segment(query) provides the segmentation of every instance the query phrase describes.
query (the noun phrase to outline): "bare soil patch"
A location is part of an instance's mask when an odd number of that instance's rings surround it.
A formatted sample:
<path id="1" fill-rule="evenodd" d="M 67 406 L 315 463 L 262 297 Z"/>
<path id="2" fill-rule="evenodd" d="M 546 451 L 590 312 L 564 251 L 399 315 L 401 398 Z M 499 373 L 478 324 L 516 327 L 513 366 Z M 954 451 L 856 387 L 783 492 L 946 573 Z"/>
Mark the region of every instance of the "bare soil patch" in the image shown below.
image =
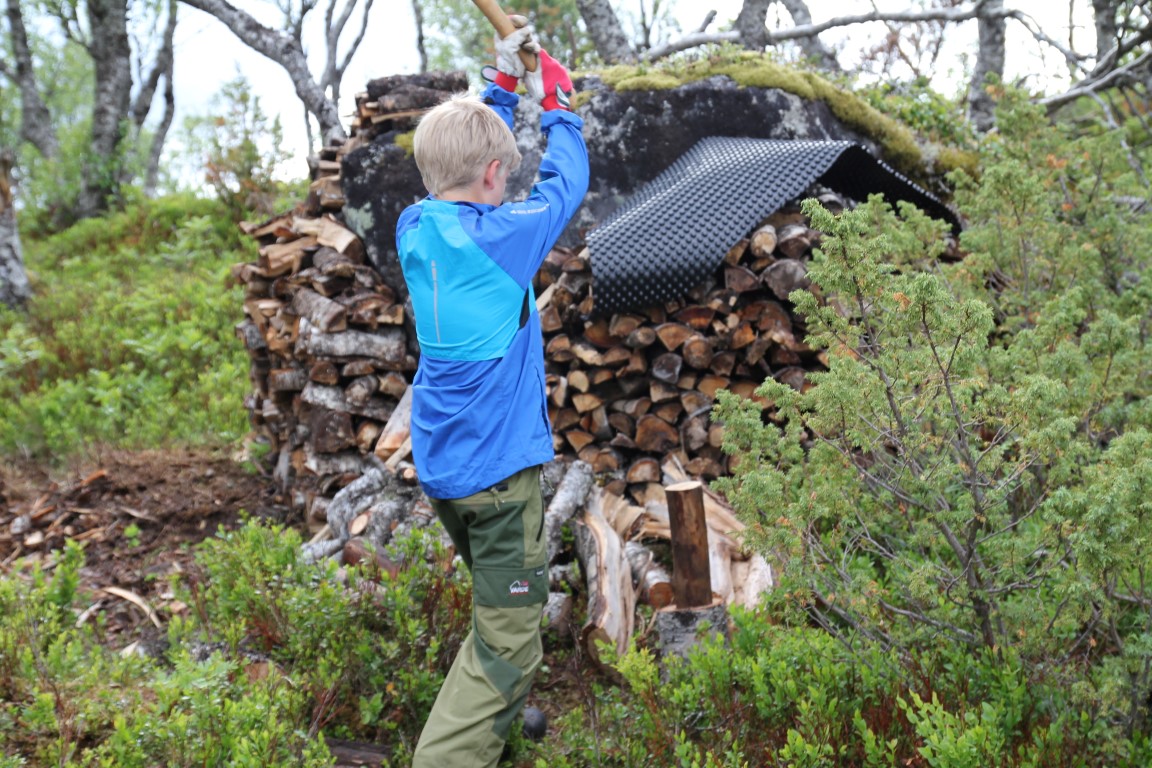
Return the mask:
<path id="1" fill-rule="evenodd" d="M 187 570 L 193 562 L 192 547 L 220 530 L 236 528 L 246 516 L 285 522 L 286 509 L 275 495 L 271 478 L 218 450 L 181 448 L 143 451 L 106 450 L 59 468 L 29 461 L 12 460 L 0 467 L 0 573 L 28 573 L 35 564 L 50 570 L 68 539 L 78 541 L 85 550 L 85 566 L 81 573 L 81 589 L 92 601 L 88 614 L 103 613 L 109 641 L 129 642 L 153 624 L 149 609 L 161 621 L 188 609 L 173 595 L 169 577 Z"/>

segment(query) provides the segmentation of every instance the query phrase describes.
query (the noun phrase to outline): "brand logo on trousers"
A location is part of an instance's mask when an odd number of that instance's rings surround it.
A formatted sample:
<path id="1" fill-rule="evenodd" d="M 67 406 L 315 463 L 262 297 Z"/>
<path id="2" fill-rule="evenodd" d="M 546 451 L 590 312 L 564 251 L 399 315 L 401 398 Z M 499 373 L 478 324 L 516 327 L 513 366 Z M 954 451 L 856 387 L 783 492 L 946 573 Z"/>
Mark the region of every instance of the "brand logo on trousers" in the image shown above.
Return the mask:
<path id="1" fill-rule="evenodd" d="M 518 580 L 511 583 L 509 589 L 510 594 L 515 595 L 519 595 L 528 594 L 530 588 L 528 582 L 520 580 Z"/>

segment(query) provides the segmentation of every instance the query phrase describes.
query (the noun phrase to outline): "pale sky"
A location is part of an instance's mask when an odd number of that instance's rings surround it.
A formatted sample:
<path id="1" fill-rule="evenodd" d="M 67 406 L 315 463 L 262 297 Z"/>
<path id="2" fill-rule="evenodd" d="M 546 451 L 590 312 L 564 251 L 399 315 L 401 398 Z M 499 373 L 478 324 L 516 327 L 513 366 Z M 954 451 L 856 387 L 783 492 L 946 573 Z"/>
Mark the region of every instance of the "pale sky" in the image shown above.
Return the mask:
<path id="1" fill-rule="evenodd" d="M 204 13 L 182 5 L 176 43 L 175 82 L 180 125 L 181 114 L 206 114 L 211 97 L 239 71 L 251 82 L 266 112 L 280 114 L 287 144 L 301 157 L 301 169 L 307 149 L 301 107 L 287 75 L 275 64 L 241 44 L 224 25 Z M 347 115 L 352 111 L 352 98 L 371 79 L 391 74 L 416 73 L 418 66 L 414 24 L 410 0 L 375 0 L 368 33 L 344 79 L 340 113 Z M 1006 68 L 1009 79 L 1030 74 L 1029 87 L 1059 90 L 1068 74 L 1059 55 L 1049 49 L 1041 56 L 1041 48 L 1017 23 L 1009 21 Z M 964 27 L 952 27 L 949 38 L 954 43 L 942 58 L 934 85 L 941 90 L 951 90 L 964 74 L 963 55 L 976 51 L 975 22 L 967 22 Z M 1006 7 L 1024 11 L 1039 22 L 1049 36 L 1068 44 L 1068 0 L 1007 0 Z M 722 29 L 738 12 L 743 0 L 675 0 L 674 12 L 683 30 L 696 29 L 710 8 L 718 12 L 710 31 Z M 828 46 L 844 45 L 839 60 L 851 69 L 858 51 L 885 33 L 883 25 L 873 23 L 831 30 L 820 37 Z M 837 16 L 868 13 L 873 7 L 873 0 L 821 0 L 808 2 L 815 23 Z M 1092 22 L 1087 0 L 1072 0 L 1075 8 L 1073 38 L 1079 50 L 1094 50 Z M 276 6 L 268 0 L 240 0 L 236 2 L 269 26 L 277 26 Z M 881 11 L 907 10 L 915 4 L 910 0 L 875 0 Z M 629 8 L 637 6 L 637 0 L 622 0 L 613 6 Z M 1054 79 L 1045 84 L 1036 77 L 1046 70 Z"/>

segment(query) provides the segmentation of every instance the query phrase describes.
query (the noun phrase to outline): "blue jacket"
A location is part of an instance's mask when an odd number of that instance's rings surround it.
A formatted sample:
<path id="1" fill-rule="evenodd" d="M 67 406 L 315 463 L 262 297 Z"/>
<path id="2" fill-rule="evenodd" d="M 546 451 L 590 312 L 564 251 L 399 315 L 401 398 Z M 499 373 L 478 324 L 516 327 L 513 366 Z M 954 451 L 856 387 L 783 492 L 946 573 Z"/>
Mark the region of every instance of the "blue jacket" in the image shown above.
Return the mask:
<path id="1" fill-rule="evenodd" d="M 548 135 L 548 146 L 539 166 L 539 180 L 525 201 L 499 205 L 443 201 L 430 196 L 406 209 L 399 218 L 396 235 L 399 258 L 411 296 L 421 356 L 413 387 L 411 430 L 414 460 L 424 492 L 432 498 L 451 499 L 466 496 L 491 486 L 526 467 L 550 461 L 554 454 L 546 403 L 542 336 L 531 280 L 587 191 L 589 170 L 581 119 L 568 111 L 545 111 L 540 127 Z M 510 127 L 519 97 L 491 84 L 482 96 Z"/>

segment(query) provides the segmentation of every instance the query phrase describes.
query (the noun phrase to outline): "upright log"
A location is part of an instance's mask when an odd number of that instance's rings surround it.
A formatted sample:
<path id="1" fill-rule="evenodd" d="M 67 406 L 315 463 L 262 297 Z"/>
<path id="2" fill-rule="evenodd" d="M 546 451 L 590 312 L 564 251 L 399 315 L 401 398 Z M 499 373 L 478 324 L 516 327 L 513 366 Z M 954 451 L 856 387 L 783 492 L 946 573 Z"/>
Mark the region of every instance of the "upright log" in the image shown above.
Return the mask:
<path id="1" fill-rule="evenodd" d="M 702 484 L 696 481 L 689 481 L 675 484 L 665 489 L 669 511 L 673 562 L 672 587 L 676 605 L 681 608 L 710 606 L 712 602 L 712 591 L 710 571 L 708 540 L 708 528 L 705 514 Z"/>

